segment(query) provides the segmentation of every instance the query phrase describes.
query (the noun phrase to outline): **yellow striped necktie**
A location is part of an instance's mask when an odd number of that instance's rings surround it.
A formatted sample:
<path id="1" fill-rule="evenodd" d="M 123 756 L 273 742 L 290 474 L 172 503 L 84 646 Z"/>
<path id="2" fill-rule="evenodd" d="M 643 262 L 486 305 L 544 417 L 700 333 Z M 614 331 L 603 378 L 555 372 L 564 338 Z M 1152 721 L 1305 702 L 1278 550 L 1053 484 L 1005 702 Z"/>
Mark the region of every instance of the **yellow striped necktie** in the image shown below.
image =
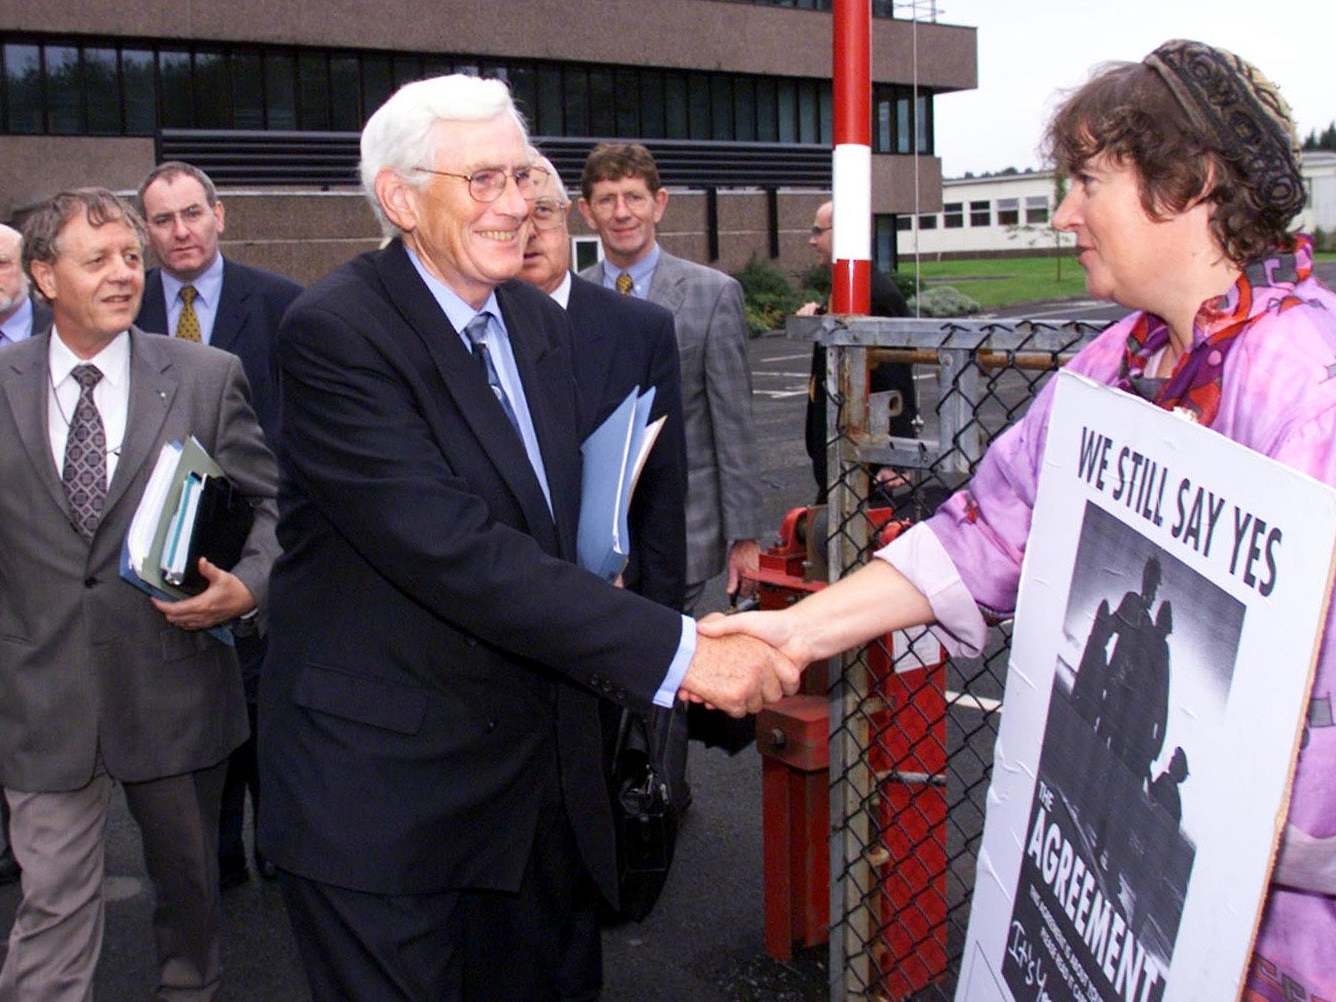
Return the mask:
<path id="1" fill-rule="evenodd" d="M 202 339 L 201 329 L 198 318 L 193 306 L 197 293 L 196 289 L 191 285 L 183 285 L 179 293 L 182 303 L 175 334 L 177 338 L 201 343 Z"/>
<path id="2" fill-rule="evenodd" d="M 618 292 L 625 295 L 632 293 L 634 286 L 634 281 L 628 272 L 623 272 L 617 276 L 615 283 L 615 287 Z"/>

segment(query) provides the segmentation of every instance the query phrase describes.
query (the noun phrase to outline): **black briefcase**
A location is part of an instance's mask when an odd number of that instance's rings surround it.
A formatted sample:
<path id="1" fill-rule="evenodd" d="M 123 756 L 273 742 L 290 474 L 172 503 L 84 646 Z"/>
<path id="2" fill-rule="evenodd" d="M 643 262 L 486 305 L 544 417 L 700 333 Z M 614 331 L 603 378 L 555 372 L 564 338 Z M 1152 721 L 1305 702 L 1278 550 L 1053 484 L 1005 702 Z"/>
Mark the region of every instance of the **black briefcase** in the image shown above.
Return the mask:
<path id="1" fill-rule="evenodd" d="M 678 827 L 677 809 L 671 797 L 666 761 L 670 711 L 654 708 L 650 716 L 627 709 L 622 709 L 610 763 L 611 800 L 616 829 L 620 905 L 617 917 L 640 922 L 651 912 L 665 885 L 673 857 Z"/>

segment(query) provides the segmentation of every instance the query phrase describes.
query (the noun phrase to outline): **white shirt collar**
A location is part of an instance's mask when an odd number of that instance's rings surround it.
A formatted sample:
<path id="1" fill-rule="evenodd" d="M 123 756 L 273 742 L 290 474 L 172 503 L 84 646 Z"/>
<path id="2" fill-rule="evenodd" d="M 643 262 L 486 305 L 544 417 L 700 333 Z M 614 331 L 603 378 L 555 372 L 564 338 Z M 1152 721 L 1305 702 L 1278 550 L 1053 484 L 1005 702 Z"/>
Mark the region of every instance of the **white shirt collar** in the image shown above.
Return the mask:
<path id="1" fill-rule="evenodd" d="M 128 383 L 130 346 L 128 330 L 117 335 L 96 355 L 89 359 L 81 359 L 66 345 L 53 324 L 49 341 L 49 368 L 52 387 L 58 386 L 68 377 L 75 366 L 86 363 L 96 366 L 110 385 L 119 389 Z"/>
<path id="2" fill-rule="evenodd" d="M 549 293 L 550 297 L 560 305 L 563 309 L 567 309 L 572 283 L 572 274 L 568 271 L 564 273 L 562 281 L 556 289 Z"/>
<path id="3" fill-rule="evenodd" d="M 215 256 L 213 262 L 195 279 L 189 283 L 183 282 L 172 275 L 164 268 L 160 269 L 163 285 L 164 297 L 168 310 L 176 302 L 181 288 L 186 284 L 194 285 L 197 301 L 202 300 L 204 304 L 217 307 L 222 287 L 224 263 L 221 251 Z"/>

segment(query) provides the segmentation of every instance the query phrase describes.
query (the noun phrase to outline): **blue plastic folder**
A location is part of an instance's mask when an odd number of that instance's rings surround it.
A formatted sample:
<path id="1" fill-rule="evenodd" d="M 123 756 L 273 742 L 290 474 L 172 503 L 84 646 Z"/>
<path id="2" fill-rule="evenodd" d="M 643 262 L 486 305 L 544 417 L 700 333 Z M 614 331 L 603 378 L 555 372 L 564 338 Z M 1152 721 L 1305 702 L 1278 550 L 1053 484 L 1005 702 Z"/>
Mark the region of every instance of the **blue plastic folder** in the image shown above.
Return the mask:
<path id="1" fill-rule="evenodd" d="M 662 426 L 663 417 L 651 424 L 649 418 L 655 391 L 653 386 L 642 394 L 637 386 L 582 445 L 583 467 L 581 504 L 577 548 L 580 566 L 612 583 L 626 566 L 630 549 L 628 513 L 637 478 Z"/>

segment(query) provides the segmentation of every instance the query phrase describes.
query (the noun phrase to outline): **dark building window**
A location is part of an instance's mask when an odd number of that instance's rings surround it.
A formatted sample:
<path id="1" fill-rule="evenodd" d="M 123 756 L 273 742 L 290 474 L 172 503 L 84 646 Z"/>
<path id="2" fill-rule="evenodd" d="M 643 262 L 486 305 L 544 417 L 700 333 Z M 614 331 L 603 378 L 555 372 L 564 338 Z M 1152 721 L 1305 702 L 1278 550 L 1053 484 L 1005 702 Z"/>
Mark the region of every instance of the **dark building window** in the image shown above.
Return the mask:
<path id="1" fill-rule="evenodd" d="M 83 47 L 77 39 L 38 40 L 0 35 L 3 57 L 3 132 L 19 133 L 151 135 L 160 128 L 357 131 L 398 87 L 422 77 L 454 71 L 506 81 L 535 136 L 579 136 L 829 145 L 833 139 L 833 102 L 829 81 L 820 80 L 522 60 L 485 60 L 434 53 L 395 53 L 213 43 L 191 46 L 173 42 L 121 46 L 105 42 Z M 881 84 L 875 145 L 879 152 L 897 152 L 915 123 L 900 114 L 901 88 Z M 930 116 L 930 97 L 919 105 Z"/>
<path id="2" fill-rule="evenodd" d="M 116 134 L 121 132 L 121 97 L 118 79 L 117 54 L 116 49 L 104 48 L 84 48 L 83 53 L 83 73 L 87 113 L 87 131 L 92 134 Z"/>
<path id="3" fill-rule="evenodd" d="M 588 93 L 588 71 L 581 67 L 569 66 L 562 69 L 565 128 L 565 134 L 572 136 L 586 136 L 590 135 Z"/>
<path id="4" fill-rule="evenodd" d="M 922 230 L 937 229 L 937 218 L 936 214 L 920 214 L 918 218 L 918 228 Z"/>
<path id="5" fill-rule="evenodd" d="M 564 135 L 561 95 L 562 94 L 561 69 L 556 65 L 545 64 L 539 69 L 538 86 L 538 96 L 539 110 L 537 123 L 539 133 L 546 135 Z"/>
<path id="6" fill-rule="evenodd" d="M 774 142 L 778 141 L 777 80 L 766 78 L 760 78 L 755 81 L 756 91 L 756 114 L 757 130 L 756 139 L 761 142 Z"/>
<path id="7" fill-rule="evenodd" d="M 589 79 L 590 134 L 599 138 L 617 135 L 615 96 L 612 71 L 598 69 L 590 72 Z"/>
<path id="8" fill-rule="evenodd" d="M 1017 225 L 1019 221 L 1019 200 L 1015 198 L 997 199 L 997 225 Z"/>
<path id="9" fill-rule="evenodd" d="M 970 226 L 991 226 L 991 204 L 989 200 L 970 201 Z"/>
<path id="10" fill-rule="evenodd" d="M 665 114 L 666 108 L 664 73 L 656 70 L 646 70 L 637 74 L 639 82 L 640 134 L 645 138 L 663 138 L 666 134 Z M 627 132 L 619 129 L 620 135 L 634 135 L 634 132 Z"/>
<path id="11" fill-rule="evenodd" d="M 711 127 L 710 138 L 717 141 L 729 141 L 735 138 L 733 123 L 733 97 L 732 82 L 729 76 L 724 74 L 715 74 L 710 78 L 711 100 Z"/>
<path id="12" fill-rule="evenodd" d="M 359 68 L 356 56 L 336 55 L 330 61 L 331 127 L 336 130 L 353 131 L 359 129 L 365 118 L 360 106 L 359 97 L 360 90 L 358 82 Z"/>
<path id="13" fill-rule="evenodd" d="M 618 69 L 615 75 L 615 88 L 613 99 L 615 110 L 615 128 L 604 134 L 611 135 L 637 135 L 640 129 L 639 114 L 641 105 L 640 100 L 640 76 L 634 69 Z"/>
<path id="14" fill-rule="evenodd" d="M 287 54 L 267 53 L 265 57 L 265 87 L 266 119 L 268 128 L 278 130 L 292 130 L 297 128 L 295 70 L 293 57 Z"/>
<path id="15" fill-rule="evenodd" d="M 325 54 L 319 50 L 300 53 L 298 63 L 298 96 L 301 128 L 311 130 L 327 130 L 331 128 L 330 99 L 331 92 L 328 60 Z"/>
<path id="16" fill-rule="evenodd" d="M 78 48 L 73 46 L 45 46 L 45 66 L 46 100 L 48 115 L 48 131 L 57 134 L 78 134 L 85 131 L 82 96 L 83 90 Z"/>
<path id="17" fill-rule="evenodd" d="M 154 130 L 157 118 L 156 84 L 154 54 L 149 50 L 127 49 L 121 52 L 121 69 L 125 118 L 124 127 L 127 134 L 138 135 L 151 134 Z"/>
<path id="18" fill-rule="evenodd" d="M 688 139 L 689 129 L 687 83 L 684 74 L 670 73 L 664 76 L 664 110 L 666 118 L 665 137 L 673 139 Z"/>
<path id="19" fill-rule="evenodd" d="M 741 77 L 733 81 L 733 106 L 734 138 L 739 141 L 749 142 L 757 140 L 756 113 L 756 82 L 753 78 Z"/>
<path id="20" fill-rule="evenodd" d="M 701 73 L 690 73 L 688 79 L 689 138 L 708 141 L 711 137 L 711 91 L 709 77 Z"/>
<path id="21" fill-rule="evenodd" d="M 362 82 L 362 113 L 364 120 L 370 117 L 393 92 L 393 80 L 390 59 L 384 56 L 363 56 L 361 60 Z"/>
<path id="22" fill-rule="evenodd" d="M 193 113 L 193 83 L 191 57 L 189 51 L 163 50 L 158 53 L 158 63 L 161 97 L 160 118 L 163 128 L 194 128 Z"/>
<path id="23" fill-rule="evenodd" d="M 886 272 L 894 271 L 897 266 L 897 232 L 900 228 L 899 223 L 901 219 L 909 219 L 891 214 L 874 214 L 873 219 L 873 264 L 877 269 Z"/>
<path id="24" fill-rule="evenodd" d="M 221 51 L 198 51 L 194 58 L 195 123 L 198 128 L 221 129 L 231 127 L 233 119 L 229 96 L 229 76 L 226 57 Z"/>
<path id="25" fill-rule="evenodd" d="M 872 134 L 873 150 L 878 153 L 911 154 L 915 153 L 914 140 L 917 130 L 918 154 L 929 155 L 933 153 L 933 139 L 931 125 L 933 103 L 931 94 L 920 89 L 916 102 L 913 88 L 901 85 L 879 84 L 874 86 Z"/>
<path id="26" fill-rule="evenodd" d="M 39 133 L 44 131 L 42 90 L 41 52 L 37 45 L 15 45 L 4 46 L 6 111 L 7 126 L 10 133 Z"/>
<path id="27" fill-rule="evenodd" d="M 964 208 L 963 203 L 957 202 L 952 203 L 945 203 L 943 207 L 943 224 L 944 228 L 962 228 L 964 225 Z"/>

